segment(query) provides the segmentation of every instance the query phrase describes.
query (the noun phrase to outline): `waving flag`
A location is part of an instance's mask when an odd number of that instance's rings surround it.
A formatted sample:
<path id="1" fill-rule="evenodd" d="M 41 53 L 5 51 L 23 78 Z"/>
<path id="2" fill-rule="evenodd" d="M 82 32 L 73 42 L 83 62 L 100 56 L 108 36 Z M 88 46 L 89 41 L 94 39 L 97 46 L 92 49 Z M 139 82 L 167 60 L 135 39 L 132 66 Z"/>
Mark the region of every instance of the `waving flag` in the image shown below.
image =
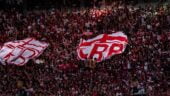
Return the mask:
<path id="1" fill-rule="evenodd" d="M 102 34 L 97 36 L 97 37 L 87 40 L 81 40 L 81 41 L 78 47 L 77 48 L 78 57 L 82 60 L 91 59 L 92 59 L 96 58 L 98 62 L 99 62 L 105 59 L 109 59 L 112 56 L 117 54 L 121 54 L 125 49 L 128 42 L 128 39 L 126 35 L 121 32 L 116 32 L 118 33 L 106 34 Z"/>
<path id="2" fill-rule="evenodd" d="M 0 61 L 3 65 L 5 61 L 6 62 L 10 64 L 13 64 L 21 66 L 25 64 L 31 59 L 35 58 L 42 54 L 44 50 L 48 47 L 48 44 L 34 39 L 35 38 L 26 38 L 28 39 L 14 41 L 5 43 L 0 50 Z"/>

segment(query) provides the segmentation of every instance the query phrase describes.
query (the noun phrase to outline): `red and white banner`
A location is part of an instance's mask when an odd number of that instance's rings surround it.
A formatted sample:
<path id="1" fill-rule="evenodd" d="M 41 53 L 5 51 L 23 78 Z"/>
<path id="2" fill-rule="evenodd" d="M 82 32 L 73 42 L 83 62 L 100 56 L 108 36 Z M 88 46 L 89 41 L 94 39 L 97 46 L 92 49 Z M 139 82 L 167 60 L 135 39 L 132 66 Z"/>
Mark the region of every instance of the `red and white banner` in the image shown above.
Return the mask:
<path id="1" fill-rule="evenodd" d="M 5 43 L 0 50 L 0 62 L 7 62 L 9 64 L 13 64 L 21 66 L 25 64 L 31 59 L 35 58 L 42 54 L 44 50 L 48 47 L 48 44 L 34 39 L 35 38 L 26 38 L 28 39 L 14 41 Z"/>
<path id="2" fill-rule="evenodd" d="M 115 32 L 117 33 L 107 34 L 103 34 L 99 35 L 96 37 L 92 39 L 86 40 L 81 40 L 81 41 L 78 47 L 77 48 L 78 57 L 82 60 L 91 59 L 92 59 L 96 58 L 98 62 L 102 61 L 103 60 L 108 59 L 112 56 L 116 54 L 121 54 L 125 49 L 128 42 L 128 38 L 127 37 L 124 33 L 120 32 Z"/>

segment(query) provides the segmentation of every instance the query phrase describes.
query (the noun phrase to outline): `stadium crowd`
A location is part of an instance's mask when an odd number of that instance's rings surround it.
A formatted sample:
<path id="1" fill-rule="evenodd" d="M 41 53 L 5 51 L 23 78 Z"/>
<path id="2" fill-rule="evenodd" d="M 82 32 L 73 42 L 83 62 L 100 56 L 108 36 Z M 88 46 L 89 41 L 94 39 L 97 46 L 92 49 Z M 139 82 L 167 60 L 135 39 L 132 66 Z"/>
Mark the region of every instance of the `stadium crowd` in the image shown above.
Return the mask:
<path id="1" fill-rule="evenodd" d="M 38 59 L 44 61 L 39 64 L 36 60 L 32 60 L 24 66 L 6 65 L 0 65 L 0 96 L 73 96 L 167 96 L 166 93 L 168 87 L 166 70 L 168 70 L 168 64 L 170 64 L 170 10 L 168 6 L 158 6 L 155 8 L 151 6 L 146 6 L 145 8 L 129 6 L 119 3 L 114 3 L 112 6 L 99 9 L 95 8 L 91 9 L 79 10 L 78 9 L 66 10 L 51 9 L 47 10 L 38 10 L 30 11 L 24 14 L 14 9 L 8 10 L 8 9 L 0 11 L 0 45 L 6 42 L 10 41 L 23 39 L 27 37 L 34 37 L 42 41 L 50 43 L 50 45 L 42 55 Z M 89 61 L 82 61 L 77 59 L 76 48 L 81 38 L 88 39 L 103 33 L 111 33 L 118 31 L 123 31 L 128 36 L 129 42 L 128 46 L 123 54 L 113 56 L 111 59 L 98 63 L 94 66 L 89 66 Z M 95 14 L 91 14 L 91 10 L 105 11 L 101 14 L 97 13 Z M 82 34 L 85 32 L 92 32 L 93 34 L 89 36 Z"/>

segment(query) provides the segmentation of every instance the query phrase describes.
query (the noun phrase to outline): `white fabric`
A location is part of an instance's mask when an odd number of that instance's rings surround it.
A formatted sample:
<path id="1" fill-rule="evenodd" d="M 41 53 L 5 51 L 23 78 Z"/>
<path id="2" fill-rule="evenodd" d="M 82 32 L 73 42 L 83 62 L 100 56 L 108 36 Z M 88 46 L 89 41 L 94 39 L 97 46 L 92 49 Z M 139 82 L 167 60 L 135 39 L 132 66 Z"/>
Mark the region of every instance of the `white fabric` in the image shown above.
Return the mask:
<path id="1" fill-rule="evenodd" d="M 96 58 L 99 63 L 101 61 L 107 59 L 116 54 L 120 54 L 120 53 L 124 52 L 125 49 L 128 42 L 127 36 L 124 33 L 120 32 L 116 32 L 118 33 L 107 34 L 103 34 L 99 35 L 94 38 L 86 40 L 79 40 L 81 41 L 78 47 L 77 48 L 78 57 L 82 60 L 91 59 L 92 59 Z"/>
<path id="2" fill-rule="evenodd" d="M 44 50 L 48 47 L 48 44 L 34 39 L 35 38 L 27 38 L 27 39 L 15 41 L 5 43 L 3 47 L 1 48 L 0 53 L 1 62 L 5 62 L 4 61 L 10 64 L 21 65 L 22 65 L 26 64 L 29 60 L 37 57 L 42 54 Z"/>

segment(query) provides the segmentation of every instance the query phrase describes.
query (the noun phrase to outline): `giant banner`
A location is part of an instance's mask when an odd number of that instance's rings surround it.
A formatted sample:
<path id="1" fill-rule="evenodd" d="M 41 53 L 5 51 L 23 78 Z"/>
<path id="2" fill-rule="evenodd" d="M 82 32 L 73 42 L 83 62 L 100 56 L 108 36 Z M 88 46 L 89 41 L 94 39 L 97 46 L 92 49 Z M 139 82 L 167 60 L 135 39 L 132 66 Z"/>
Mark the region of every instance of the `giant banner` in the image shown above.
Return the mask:
<path id="1" fill-rule="evenodd" d="M 26 38 L 28 39 L 14 41 L 8 42 L 3 45 L 0 50 L 0 61 L 3 65 L 5 63 L 18 65 L 21 66 L 25 64 L 31 59 L 35 58 L 42 54 L 44 50 L 48 47 L 48 44 L 34 39 L 35 38 Z"/>
<path id="2" fill-rule="evenodd" d="M 95 59 L 99 62 L 103 60 L 108 59 L 112 56 L 117 54 L 121 54 L 125 50 L 126 46 L 128 43 L 128 39 L 126 35 L 122 32 L 115 32 L 117 33 L 107 34 L 103 34 L 99 35 L 96 37 L 91 39 L 85 40 L 81 40 L 79 46 L 78 45 L 77 50 L 78 58 L 82 60 L 91 59 Z"/>

